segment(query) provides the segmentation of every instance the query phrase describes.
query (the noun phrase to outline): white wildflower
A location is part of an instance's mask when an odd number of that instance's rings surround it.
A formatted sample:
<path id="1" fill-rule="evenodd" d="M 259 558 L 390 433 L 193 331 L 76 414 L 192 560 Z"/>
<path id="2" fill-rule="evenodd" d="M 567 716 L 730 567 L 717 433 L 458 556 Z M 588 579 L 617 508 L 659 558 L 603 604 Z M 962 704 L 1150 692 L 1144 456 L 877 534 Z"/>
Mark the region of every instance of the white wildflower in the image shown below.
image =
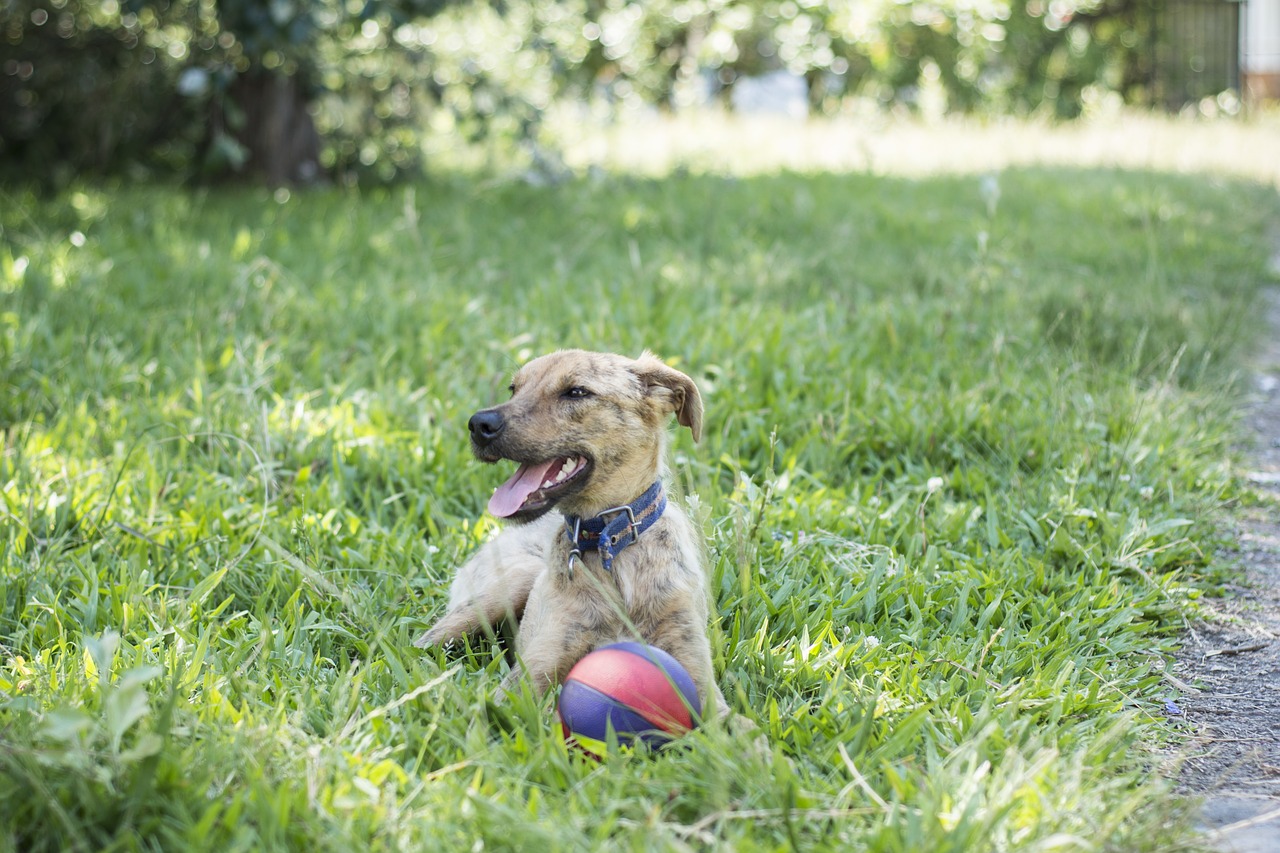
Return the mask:
<path id="1" fill-rule="evenodd" d="M 979 193 L 987 209 L 988 217 L 994 217 L 999 203 L 1001 192 L 998 176 L 994 174 L 986 174 L 980 180 Z"/>

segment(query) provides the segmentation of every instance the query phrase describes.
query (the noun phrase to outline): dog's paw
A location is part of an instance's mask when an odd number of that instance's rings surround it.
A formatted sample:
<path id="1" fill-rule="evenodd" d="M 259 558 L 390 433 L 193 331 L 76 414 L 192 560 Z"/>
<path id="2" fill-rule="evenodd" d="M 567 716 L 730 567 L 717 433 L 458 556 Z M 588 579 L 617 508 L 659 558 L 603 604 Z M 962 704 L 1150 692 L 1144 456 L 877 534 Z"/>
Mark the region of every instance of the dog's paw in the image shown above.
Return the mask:
<path id="1" fill-rule="evenodd" d="M 421 649 L 425 649 L 443 645 L 447 647 L 452 644 L 453 638 L 447 636 L 440 630 L 440 626 L 436 626 L 421 634 L 413 643 L 414 646 Z"/>
<path id="2" fill-rule="evenodd" d="M 772 754 L 773 750 L 765 732 L 751 719 L 735 712 L 730 712 L 723 720 L 726 729 L 736 740 L 743 744 L 744 749 L 758 758 L 767 760 Z"/>
<path id="3" fill-rule="evenodd" d="M 452 609 L 444 615 L 413 643 L 417 648 L 442 647 L 447 648 L 480 628 L 481 624 L 472 609 L 464 607 Z"/>
<path id="4" fill-rule="evenodd" d="M 518 663 L 513 665 L 503 677 L 493 697 L 493 701 L 500 704 L 508 702 L 512 695 L 519 693 L 522 687 L 523 669 Z"/>

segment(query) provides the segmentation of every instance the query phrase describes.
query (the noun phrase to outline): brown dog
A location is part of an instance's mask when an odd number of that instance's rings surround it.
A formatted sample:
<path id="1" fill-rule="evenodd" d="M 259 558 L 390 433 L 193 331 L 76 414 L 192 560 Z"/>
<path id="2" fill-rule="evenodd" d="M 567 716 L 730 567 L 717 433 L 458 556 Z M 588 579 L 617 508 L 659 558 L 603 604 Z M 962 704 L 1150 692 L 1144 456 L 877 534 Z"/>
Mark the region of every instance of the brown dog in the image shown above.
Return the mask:
<path id="1" fill-rule="evenodd" d="M 520 467 L 495 493 L 488 505 L 494 515 L 515 521 L 457 570 L 446 614 L 415 642 L 420 648 L 445 643 L 509 617 L 518 618 L 517 655 L 536 695 L 557 684 L 580 658 L 599 645 L 625 639 L 640 639 L 672 654 L 694 678 L 705 713 L 728 711 L 714 679 L 707 630 L 708 604 L 701 549 L 693 526 L 675 502 L 666 502 L 662 481 L 665 471 L 665 421 L 671 413 L 699 439 L 703 409 L 696 383 L 647 352 L 635 360 L 616 355 L 568 349 L 534 359 L 515 373 L 510 401 L 475 414 L 469 421 L 473 450 L 481 461 L 514 460 Z M 510 692 L 523 675 L 517 664 L 502 682 Z"/>

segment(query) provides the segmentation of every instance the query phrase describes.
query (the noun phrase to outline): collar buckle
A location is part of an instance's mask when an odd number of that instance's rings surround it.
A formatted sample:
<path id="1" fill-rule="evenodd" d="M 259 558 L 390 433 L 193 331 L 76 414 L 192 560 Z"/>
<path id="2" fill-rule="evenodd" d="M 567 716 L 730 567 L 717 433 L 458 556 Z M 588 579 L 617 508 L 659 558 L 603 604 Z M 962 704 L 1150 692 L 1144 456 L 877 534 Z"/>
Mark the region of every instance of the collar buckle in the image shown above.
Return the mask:
<path id="1" fill-rule="evenodd" d="M 598 517 L 603 518 L 607 516 L 625 513 L 628 520 L 627 526 L 616 533 L 609 536 L 610 546 L 617 547 L 621 541 L 624 534 L 629 533 L 631 537 L 629 541 L 622 543 L 624 547 L 637 541 L 639 534 L 633 507 L 629 504 L 606 509 L 599 513 Z M 612 522 L 608 522 L 604 529 L 607 531 Z"/>
<path id="2" fill-rule="evenodd" d="M 641 534 L 657 521 L 665 509 L 666 498 L 660 479 L 633 502 L 609 508 L 588 519 L 575 516 L 565 516 L 565 535 L 569 538 L 568 575 L 572 580 L 575 561 L 581 562 L 584 551 L 600 551 L 602 566 L 606 572 L 611 572 L 614 557 L 625 548 L 637 542 Z"/>

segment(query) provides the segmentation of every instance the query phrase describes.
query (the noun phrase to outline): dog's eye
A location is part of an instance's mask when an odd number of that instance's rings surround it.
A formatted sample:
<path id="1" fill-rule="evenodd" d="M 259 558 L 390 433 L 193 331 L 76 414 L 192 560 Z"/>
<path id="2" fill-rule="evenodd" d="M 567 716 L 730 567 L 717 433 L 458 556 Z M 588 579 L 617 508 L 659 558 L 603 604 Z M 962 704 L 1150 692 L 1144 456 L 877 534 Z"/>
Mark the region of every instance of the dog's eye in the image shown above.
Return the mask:
<path id="1" fill-rule="evenodd" d="M 592 396 L 592 393 L 587 389 L 580 386 L 574 386 L 567 389 L 563 392 L 562 396 L 568 399 L 582 399 Z"/>

